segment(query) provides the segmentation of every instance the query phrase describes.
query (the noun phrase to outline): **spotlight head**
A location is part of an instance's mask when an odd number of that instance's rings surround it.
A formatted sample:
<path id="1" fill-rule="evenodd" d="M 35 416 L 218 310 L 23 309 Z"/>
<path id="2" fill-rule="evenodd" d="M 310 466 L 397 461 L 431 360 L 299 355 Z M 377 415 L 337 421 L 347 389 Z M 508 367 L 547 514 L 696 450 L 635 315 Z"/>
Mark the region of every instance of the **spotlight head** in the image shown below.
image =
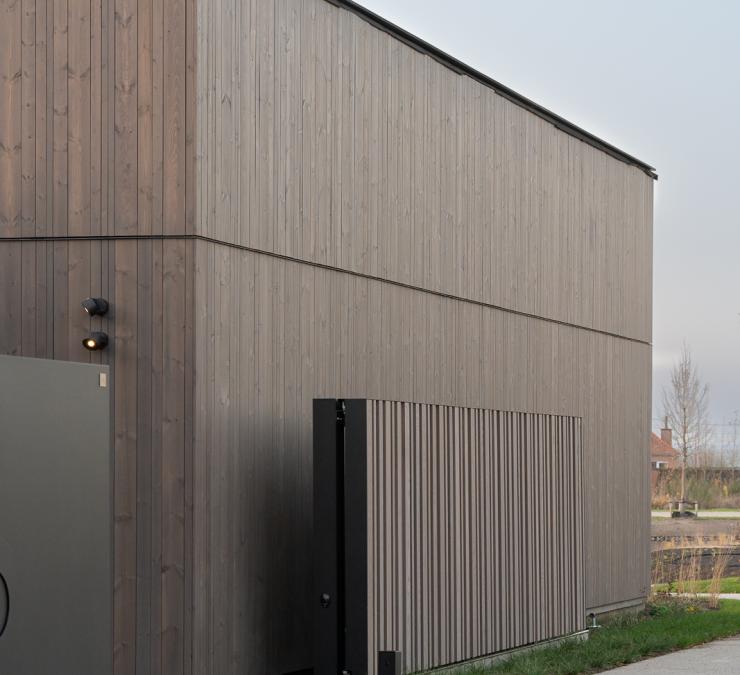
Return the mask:
<path id="1" fill-rule="evenodd" d="M 81 304 L 83 308 L 90 316 L 103 315 L 108 311 L 109 304 L 105 299 L 89 297 L 83 300 Z"/>
<path id="2" fill-rule="evenodd" d="M 90 351 L 94 351 L 104 349 L 108 343 L 108 335 L 104 332 L 92 332 L 82 340 L 83 346 Z"/>

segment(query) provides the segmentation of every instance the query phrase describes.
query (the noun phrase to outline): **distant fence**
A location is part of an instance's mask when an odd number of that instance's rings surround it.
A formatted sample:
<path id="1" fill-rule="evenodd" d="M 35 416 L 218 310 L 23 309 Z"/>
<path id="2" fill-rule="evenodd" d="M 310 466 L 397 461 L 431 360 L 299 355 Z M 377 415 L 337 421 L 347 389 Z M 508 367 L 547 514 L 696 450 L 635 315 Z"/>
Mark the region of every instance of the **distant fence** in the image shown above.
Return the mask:
<path id="1" fill-rule="evenodd" d="M 577 632 L 585 628 L 581 422 L 580 418 L 375 400 L 320 401 L 314 404 L 315 523 L 317 547 L 316 673 L 376 673 L 379 651 L 399 652 L 404 672 L 414 672 L 475 658 Z"/>
<path id="2" fill-rule="evenodd" d="M 694 568 L 692 563 L 696 563 L 696 579 L 711 579 L 718 549 L 711 547 L 706 548 L 673 548 L 653 551 L 652 555 L 653 573 L 653 582 L 660 583 L 674 582 L 679 579 L 681 569 Z M 732 553 L 723 576 L 740 576 L 740 546 L 732 547 Z"/>

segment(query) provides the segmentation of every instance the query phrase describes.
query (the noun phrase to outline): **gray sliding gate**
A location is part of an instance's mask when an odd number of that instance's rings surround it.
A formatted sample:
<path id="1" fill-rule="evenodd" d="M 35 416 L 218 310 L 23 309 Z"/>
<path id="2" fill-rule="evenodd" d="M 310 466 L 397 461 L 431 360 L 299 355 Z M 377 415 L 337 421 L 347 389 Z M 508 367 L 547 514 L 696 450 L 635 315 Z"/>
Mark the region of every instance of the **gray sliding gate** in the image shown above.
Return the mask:
<path id="1" fill-rule="evenodd" d="M 400 662 L 402 672 L 413 672 L 477 658 L 585 630 L 585 618 L 580 418 L 386 401 L 314 400 L 315 609 L 315 675 L 334 675 L 345 671 L 362 675 L 393 671 L 393 661 Z"/>
<path id="2" fill-rule="evenodd" d="M 16 675 L 106 675 L 112 673 L 111 467 L 108 371 L 107 366 L 5 356 L 0 356 L 0 633 L 0 673 Z"/>

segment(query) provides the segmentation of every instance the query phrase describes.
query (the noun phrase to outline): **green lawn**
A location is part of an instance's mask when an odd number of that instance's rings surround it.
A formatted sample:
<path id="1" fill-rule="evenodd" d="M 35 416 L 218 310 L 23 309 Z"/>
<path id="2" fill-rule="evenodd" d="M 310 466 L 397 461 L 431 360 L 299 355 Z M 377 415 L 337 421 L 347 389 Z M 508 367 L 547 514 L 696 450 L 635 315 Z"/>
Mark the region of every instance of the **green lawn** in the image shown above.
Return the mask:
<path id="1" fill-rule="evenodd" d="M 458 672 L 468 675 L 492 675 L 498 673 L 508 673 L 520 675 L 573 675 L 598 672 L 653 656 L 685 648 L 715 639 L 740 633 L 740 601 L 722 601 L 716 610 L 707 609 L 698 602 L 694 603 L 682 599 L 658 601 L 640 615 L 615 619 L 607 623 L 600 629 L 592 630 L 588 641 L 571 642 L 528 652 L 488 667 L 463 669 Z"/>
<path id="2" fill-rule="evenodd" d="M 740 577 L 726 577 L 721 580 L 719 593 L 740 593 Z M 684 592 L 695 593 L 705 593 L 709 592 L 709 588 L 710 580 L 699 580 L 691 582 L 687 582 Z M 669 590 L 676 591 L 675 586 L 669 589 L 669 584 L 656 584 L 653 589 L 658 592 L 665 592 Z"/>

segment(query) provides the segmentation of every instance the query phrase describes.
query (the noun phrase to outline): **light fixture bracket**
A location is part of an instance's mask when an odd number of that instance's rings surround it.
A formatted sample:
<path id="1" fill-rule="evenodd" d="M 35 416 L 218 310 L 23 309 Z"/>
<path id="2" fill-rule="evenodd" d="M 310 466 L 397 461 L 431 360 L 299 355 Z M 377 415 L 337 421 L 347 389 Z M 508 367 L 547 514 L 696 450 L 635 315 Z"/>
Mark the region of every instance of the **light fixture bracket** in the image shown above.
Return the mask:
<path id="1" fill-rule="evenodd" d="M 82 340 L 82 343 L 85 348 L 90 351 L 95 351 L 104 349 L 107 345 L 109 340 L 108 335 L 104 332 L 94 331 Z"/>
<path id="2" fill-rule="evenodd" d="M 102 316 L 108 311 L 109 305 L 106 299 L 89 297 L 82 301 L 81 305 L 86 312 L 91 316 Z"/>

